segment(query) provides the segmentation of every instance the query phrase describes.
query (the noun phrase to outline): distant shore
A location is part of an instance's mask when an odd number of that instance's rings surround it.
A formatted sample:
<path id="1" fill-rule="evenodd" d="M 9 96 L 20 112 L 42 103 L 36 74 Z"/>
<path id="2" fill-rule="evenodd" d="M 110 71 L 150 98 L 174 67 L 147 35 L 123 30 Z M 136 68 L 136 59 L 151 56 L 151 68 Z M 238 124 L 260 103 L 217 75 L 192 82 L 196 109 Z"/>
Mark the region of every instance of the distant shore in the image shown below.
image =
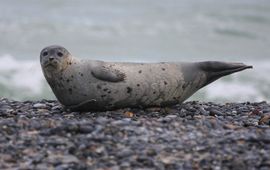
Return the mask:
<path id="1" fill-rule="evenodd" d="M 35 169 L 48 169 L 52 168 L 63 169 L 134 169 L 138 168 L 145 169 L 245 169 L 270 169 L 270 104 L 266 102 L 252 103 L 231 103 L 221 104 L 197 102 L 188 102 L 168 108 L 154 109 L 125 109 L 102 112 L 86 112 L 82 113 L 65 111 L 57 101 L 44 100 L 40 101 L 27 101 L 21 102 L 0 98 L 0 169 L 18 168 Z"/>

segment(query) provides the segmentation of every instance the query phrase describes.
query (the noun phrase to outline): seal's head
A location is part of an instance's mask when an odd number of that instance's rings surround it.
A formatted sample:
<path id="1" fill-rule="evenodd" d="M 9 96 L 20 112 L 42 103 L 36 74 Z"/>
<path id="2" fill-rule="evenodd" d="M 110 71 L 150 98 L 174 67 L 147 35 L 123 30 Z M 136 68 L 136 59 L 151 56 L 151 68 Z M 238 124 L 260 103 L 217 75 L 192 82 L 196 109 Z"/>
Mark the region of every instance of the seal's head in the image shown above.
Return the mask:
<path id="1" fill-rule="evenodd" d="M 72 57 L 70 53 L 63 47 L 56 45 L 52 45 L 54 46 L 49 46 L 43 49 L 40 54 L 40 62 L 44 70 L 53 71 L 59 71 L 63 70 L 67 67 L 69 62 L 70 62 Z"/>

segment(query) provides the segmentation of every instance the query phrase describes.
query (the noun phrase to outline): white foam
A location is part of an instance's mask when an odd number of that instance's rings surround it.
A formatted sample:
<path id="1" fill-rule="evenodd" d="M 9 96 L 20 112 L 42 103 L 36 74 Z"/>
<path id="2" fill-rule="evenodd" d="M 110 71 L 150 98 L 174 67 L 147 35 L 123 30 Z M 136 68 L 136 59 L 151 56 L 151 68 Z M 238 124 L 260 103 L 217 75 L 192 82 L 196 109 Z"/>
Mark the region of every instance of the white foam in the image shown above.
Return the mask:
<path id="1" fill-rule="evenodd" d="M 234 81 L 230 82 L 218 81 L 214 83 L 209 85 L 205 88 L 206 93 L 209 100 L 213 100 L 221 98 L 222 100 L 238 102 L 251 101 L 261 101 L 266 99 L 264 97 L 260 95 L 260 91 L 252 84 L 248 84 L 244 82 Z"/>
<path id="2" fill-rule="evenodd" d="M 15 59 L 13 56 L 7 54 L 1 57 L 0 58 L 0 83 L 3 84 L 8 87 L 14 87 L 19 89 L 26 90 L 34 94 L 41 94 L 42 92 L 42 87 L 44 79 L 42 73 L 41 68 L 38 62 L 38 61 L 29 60 L 23 61 Z"/>

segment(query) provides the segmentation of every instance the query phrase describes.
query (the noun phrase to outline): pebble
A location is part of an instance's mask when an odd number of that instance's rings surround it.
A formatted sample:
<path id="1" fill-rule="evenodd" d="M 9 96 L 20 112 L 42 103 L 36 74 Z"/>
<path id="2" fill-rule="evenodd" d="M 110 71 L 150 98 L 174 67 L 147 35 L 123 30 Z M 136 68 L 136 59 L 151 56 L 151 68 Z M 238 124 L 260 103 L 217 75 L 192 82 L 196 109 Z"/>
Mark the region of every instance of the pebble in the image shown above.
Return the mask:
<path id="1" fill-rule="evenodd" d="M 124 109 L 102 112 L 86 112 L 82 113 L 65 111 L 57 101 L 45 100 L 35 102 L 29 101 L 21 102 L 0 98 L 0 158 L 0 169 L 55 169 L 59 170 L 72 169 L 192 169 L 270 169 L 270 111 L 270 105 L 266 102 L 250 103 L 231 103 L 221 104 L 198 102 L 194 101 L 164 109 Z"/>
<path id="2" fill-rule="evenodd" d="M 209 115 L 212 116 L 222 116 L 223 115 L 222 112 L 219 111 L 215 109 L 211 109 L 209 112 Z"/>
<path id="3" fill-rule="evenodd" d="M 260 118 L 259 123 L 261 126 L 263 124 L 270 125 L 270 113 L 267 113 L 265 114 Z"/>
<path id="4" fill-rule="evenodd" d="M 46 104 L 38 103 L 37 103 L 33 105 L 33 108 L 37 108 L 42 109 L 46 108 L 48 106 Z"/>

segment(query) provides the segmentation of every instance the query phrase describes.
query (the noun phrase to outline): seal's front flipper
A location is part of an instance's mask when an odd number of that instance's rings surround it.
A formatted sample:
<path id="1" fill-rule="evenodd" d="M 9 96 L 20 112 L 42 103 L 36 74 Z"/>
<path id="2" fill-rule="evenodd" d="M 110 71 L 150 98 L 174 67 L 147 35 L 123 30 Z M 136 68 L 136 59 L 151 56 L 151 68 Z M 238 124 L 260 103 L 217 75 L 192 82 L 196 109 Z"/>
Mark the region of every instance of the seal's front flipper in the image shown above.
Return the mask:
<path id="1" fill-rule="evenodd" d="M 65 106 L 66 109 L 70 109 L 72 111 L 85 111 L 90 110 L 89 108 L 95 107 L 97 102 L 95 99 L 90 99 L 92 100 L 88 100 L 81 103 L 77 105 Z"/>
<path id="2" fill-rule="evenodd" d="M 246 69 L 253 68 L 252 66 L 248 66 L 242 63 L 231 63 L 223 62 L 211 61 L 207 61 L 205 62 L 201 62 L 197 63 L 199 66 L 200 70 L 204 71 L 206 74 L 207 80 L 204 86 L 224 76 L 237 72 L 241 71 Z"/>
<path id="3" fill-rule="evenodd" d="M 113 68 L 104 66 L 99 66 L 101 67 L 97 67 L 93 68 L 92 72 L 91 72 L 94 77 L 101 80 L 106 81 L 113 82 L 117 82 L 124 81 L 125 77 L 126 77 L 125 74 L 118 70 Z"/>

